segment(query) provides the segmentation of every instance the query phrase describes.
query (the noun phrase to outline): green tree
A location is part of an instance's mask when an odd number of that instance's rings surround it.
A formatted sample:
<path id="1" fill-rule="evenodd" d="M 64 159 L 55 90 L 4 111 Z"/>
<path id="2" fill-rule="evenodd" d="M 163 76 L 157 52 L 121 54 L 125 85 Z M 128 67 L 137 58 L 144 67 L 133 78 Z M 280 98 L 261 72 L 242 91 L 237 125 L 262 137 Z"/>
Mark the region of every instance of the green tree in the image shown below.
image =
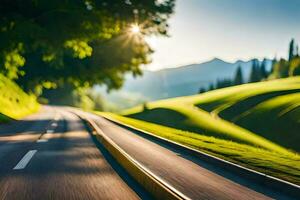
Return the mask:
<path id="1" fill-rule="evenodd" d="M 241 66 L 239 65 L 236 71 L 233 83 L 234 85 L 238 85 L 243 84 L 243 78 Z"/>
<path id="2" fill-rule="evenodd" d="M 216 88 L 217 89 L 218 89 L 232 86 L 233 84 L 231 79 L 225 78 L 226 79 L 218 80 L 217 79 Z"/>
<path id="3" fill-rule="evenodd" d="M 261 80 L 260 69 L 259 65 L 259 61 L 257 59 L 253 59 L 255 60 L 252 60 L 252 66 L 250 74 L 249 82 L 257 82 Z"/>
<path id="4" fill-rule="evenodd" d="M 266 58 L 265 60 L 264 58 L 260 66 L 260 73 L 261 79 L 266 79 L 269 75 L 269 73 L 266 68 L 267 62 Z"/>
<path id="5" fill-rule="evenodd" d="M 198 94 L 199 92 L 199 94 L 207 92 L 205 91 L 207 90 L 203 87 L 202 86 L 199 90 Z"/>
<path id="6" fill-rule="evenodd" d="M 293 38 L 290 42 L 289 47 L 289 54 L 288 59 L 290 62 L 295 55 L 295 42 Z"/>
<path id="7" fill-rule="evenodd" d="M 207 91 L 210 91 L 215 89 L 215 87 L 213 83 L 211 83 L 211 85 L 210 83 Z"/>
<path id="8" fill-rule="evenodd" d="M 1 0 L 0 5 L 0 72 L 14 79 L 26 89 L 40 91 L 41 87 L 56 87 L 68 83 L 76 87 L 84 87 L 96 84 L 105 84 L 109 89 L 122 87 L 124 73 L 131 72 L 136 76 L 141 74 L 140 65 L 149 63 L 152 50 L 145 41 L 144 36 L 151 35 L 167 35 L 168 26 L 167 22 L 174 9 L 174 0 L 159 1 L 153 0 L 135 0 L 128 1 L 106 0 L 84 0 L 80 1 L 44 0 Z M 133 25 L 140 27 L 140 33 L 134 33 L 130 31 Z"/>
<path id="9" fill-rule="evenodd" d="M 277 60 L 276 56 L 275 56 L 272 61 L 271 67 L 270 74 L 273 74 L 274 70 L 274 66 L 277 62 Z"/>
<path id="10" fill-rule="evenodd" d="M 300 57 L 296 57 L 294 58 L 290 61 L 289 72 L 289 76 L 299 76 L 300 74 Z"/>
<path id="11" fill-rule="evenodd" d="M 274 70 L 273 74 L 274 78 L 284 78 L 289 76 L 289 62 L 284 59 L 280 59 L 279 61 L 275 63 L 274 68 Z"/>
<path id="12" fill-rule="evenodd" d="M 289 60 L 281 59 L 279 61 L 273 60 L 271 74 L 270 73 L 270 78 L 283 78 L 291 76 L 296 76 L 300 75 L 300 60 L 298 46 L 294 41 L 295 40 L 292 40 L 289 45 Z M 296 46 L 296 48 L 293 47 Z"/>

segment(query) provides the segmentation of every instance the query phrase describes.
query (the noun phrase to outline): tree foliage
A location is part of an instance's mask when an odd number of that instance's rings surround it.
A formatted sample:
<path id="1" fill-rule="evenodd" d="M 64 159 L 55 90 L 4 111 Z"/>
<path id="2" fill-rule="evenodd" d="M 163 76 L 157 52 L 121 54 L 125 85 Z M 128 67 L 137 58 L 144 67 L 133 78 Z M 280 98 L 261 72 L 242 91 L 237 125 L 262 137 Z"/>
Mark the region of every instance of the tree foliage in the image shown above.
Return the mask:
<path id="1" fill-rule="evenodd" d="M 241 66 L 238 66 L 237 70 L 236 71 L 233 83 L 234 85 L 238 85 L 243 84 L 243 78 Z"/>
<path id="2" fill-rule="evenodd" d="M 252 62 L 252 65 L 250 75 L 249 82 L 257 82 L 261 80 L 260 68 L 259 61 L 256 59 L 255 58 Z"/>
<path id="3" fill-rule="evenodd" d="M 292 76 L 296 76 L 300 75 L 300 59 L 298 49 L 298 45 L 296 44 L 294 39 L 292 39 L 289 45 L 289 55 L 288 60 L 282 58 L 278 61 L 274 62 L 273 66 L 273 70 L 271 76 L 271 78 L 283 78 Z"/>
<path id="4" fill-rule="evenodd" d="M 124 73 L 130 72 L 136 75 L 141 75 L 140 65 L 149 63 L 152 50 L 144 40 L 144 36 L 151 35 L 167 35 L 168 26 L 167 21 L 173 11 L 175 0 L 160 1 L 156 0 L 71 0 L 13 0 L 1 0 L 0 5 L 0 71 L 11 78 L 16 79 L 18 83 L 28 90 L 38 89 L 42 87 L 52 87 L 68 82 L 76 87 L 83 86 L 90 86 L 96 84 L 106 84 L 109 89 L 122 87 Z M 129 31 L 133 23 L 139 25 L 142 32 L 135 34 Z"/>
<path id="5" fill-rule="evenodd" d="M 294 39 L 292 39 L 289 44 L 289 49 L 288 60 L 291 61 L 295 55 L 295 43 Z"/>

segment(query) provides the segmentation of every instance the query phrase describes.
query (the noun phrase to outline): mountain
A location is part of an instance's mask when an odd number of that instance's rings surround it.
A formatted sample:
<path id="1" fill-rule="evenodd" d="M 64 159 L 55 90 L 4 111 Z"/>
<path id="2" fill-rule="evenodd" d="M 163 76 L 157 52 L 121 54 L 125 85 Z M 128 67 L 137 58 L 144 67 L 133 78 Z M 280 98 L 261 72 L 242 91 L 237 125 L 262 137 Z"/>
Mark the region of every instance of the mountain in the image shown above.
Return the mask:
<path id="1" fill-rule="evenodd" d="M 108 94 L 104 93 L 105 89 L 97 87 L 98 90 L 111 102 L 115 102 L 118 104 L 126 104 L 130 101 L 128 106 L 131 106 L 137 103 L 154 100 L 173 97 L 197 94 L 200 87 L 208 87 L 210 83 L 215 83 L 218 79 L 233 78 L 238 66 L 241 66 L 244 80 L 247 81 L 251 70 L 252 60 L 246 61 L 239 60 L 233 63 L 227 62 L 217 58 L 216 58 L 209 61 L 202 63 L 183 66 L 175 68 L 170 68 L 157 71 L 152 71 L 144 70 L 143 75 L 135 78 L 131 75 L 126 75 L 126 80 L 122 89 Z M 270 68 L 271 64 L 271 60 L 267 60 L 267 67 Z M 121 105 L 121 107 L 127 107 L 127 105 Z"/>

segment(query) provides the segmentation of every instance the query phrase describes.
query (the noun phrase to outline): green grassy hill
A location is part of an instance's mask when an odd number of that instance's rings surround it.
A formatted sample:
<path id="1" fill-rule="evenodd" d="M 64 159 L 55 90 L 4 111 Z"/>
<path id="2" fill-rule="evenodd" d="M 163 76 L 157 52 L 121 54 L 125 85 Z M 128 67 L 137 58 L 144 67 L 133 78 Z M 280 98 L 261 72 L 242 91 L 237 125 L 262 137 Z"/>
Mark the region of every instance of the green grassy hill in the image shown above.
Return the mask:
<path id="1" fill-rule="evenodd" d="M 287 149 L 300 152 L 299 140 L 300 142 L 300 135 L 295 133 L 300 128 L 299 124 L 300 116 L 299 114 L 300 106 L 298 102 L 300 93 L 300 78 L 290 78 L 278 80 L 249 84 L 211 91 L 203 94 L 192 96 L 182 97 L 154 102 L 147 104 L 147 108 L 145 111 L 141 106 L 123 112 L 124 115 L 130 117 L 167 126 L 179 129 L 198 133 L 209 136 L 213 136 L 222 139 L 226 139 L 242 143 L 249 144 L 272 150 L 284 152 Z"/>
<path id="2" fill-rule="evenodd" d="M 29 95 L 24 92 L 19 86 L 10 80 L 6 78 L 2 75 L 0 73 L 0 123 L 3 122 L 7 121 L 11 119 L 19 119 L 25 116 L 38 110 L 39 109 L 39 105 L 36 101 L 36 99 L 33 95 Z"/>
<path id="3" fill-rule="evenodd" d="M 222 89 L 212 91 L 197 95 L 176 98 L 147 103 L 147 106 L 139 106 L 122 112 L 122 116 L 111 114 L 103 114 L 107 116 L 148 131 L 158 135 L 215 155 L 253 169 L 300 184 L 300 157 L 298 153 L 300 152 L 300 135 L 298 132 L 300 128 L 300 77 L 298 78 L 290 78 L 264 82 L 248 84 Z"/>

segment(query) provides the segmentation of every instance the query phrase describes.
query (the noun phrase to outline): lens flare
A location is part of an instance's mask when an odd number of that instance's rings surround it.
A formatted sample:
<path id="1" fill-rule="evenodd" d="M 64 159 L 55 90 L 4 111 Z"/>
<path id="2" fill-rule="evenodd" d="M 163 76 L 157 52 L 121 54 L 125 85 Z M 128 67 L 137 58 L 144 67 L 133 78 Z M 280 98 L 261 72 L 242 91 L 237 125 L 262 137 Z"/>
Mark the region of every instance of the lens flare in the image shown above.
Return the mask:
<path id="1" fill-rule="evenodd" d="M 131 24 L 131 32 L 135 34 L 141 33 L 140 32 L 140 28 L 137 24 L 133 24 L 132 26 Z"/>

